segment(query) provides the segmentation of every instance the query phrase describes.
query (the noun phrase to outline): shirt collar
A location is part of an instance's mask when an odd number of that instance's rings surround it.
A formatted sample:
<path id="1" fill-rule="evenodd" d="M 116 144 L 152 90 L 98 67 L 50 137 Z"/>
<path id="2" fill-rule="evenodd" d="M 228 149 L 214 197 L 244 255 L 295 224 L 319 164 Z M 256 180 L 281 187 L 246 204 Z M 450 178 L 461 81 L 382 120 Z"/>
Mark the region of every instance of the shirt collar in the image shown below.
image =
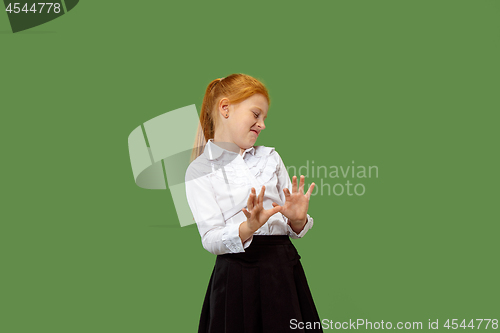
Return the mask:
<path id="1" fill-rule="evenodd" d="M 250 155 L 255 155 L 255 149 L 252 145 L 252 147 L 247 149 L 243 152 L 242 157 L 243 157 L 248 153 L 252 154 Z"/>
<path id="2" fill-rule="evenodd" d="M 212 160 L 219 158 L 223 153 L 227 153 L 232 154 L 232 152 L 230 152 L 220 147 L 213 142 L 213 139 L 209 139 L 207 143 L 204 148 L 204 152 L 203 152 L 207 158 L 207 159 Z M 243 157 L 248 153 L 255 155 L 255 148 L 252 146 L 244 151 L 241 156 Z"/>

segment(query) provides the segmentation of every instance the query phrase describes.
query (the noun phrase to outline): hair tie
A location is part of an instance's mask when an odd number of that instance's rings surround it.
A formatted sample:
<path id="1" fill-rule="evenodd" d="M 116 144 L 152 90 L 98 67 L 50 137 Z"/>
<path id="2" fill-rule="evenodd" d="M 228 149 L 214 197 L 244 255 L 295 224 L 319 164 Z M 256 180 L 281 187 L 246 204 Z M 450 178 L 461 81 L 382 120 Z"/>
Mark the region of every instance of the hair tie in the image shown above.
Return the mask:
<path id="1" fill-rule="evenodd" d="M 210 91 L 211 89 L 212 91 L 217 84 L 217 82 L 215 82 L 210 89 Z M 220 83 L 225 77 L 224 76 L 224 78 L 220 78 L 218 79 Z"/>

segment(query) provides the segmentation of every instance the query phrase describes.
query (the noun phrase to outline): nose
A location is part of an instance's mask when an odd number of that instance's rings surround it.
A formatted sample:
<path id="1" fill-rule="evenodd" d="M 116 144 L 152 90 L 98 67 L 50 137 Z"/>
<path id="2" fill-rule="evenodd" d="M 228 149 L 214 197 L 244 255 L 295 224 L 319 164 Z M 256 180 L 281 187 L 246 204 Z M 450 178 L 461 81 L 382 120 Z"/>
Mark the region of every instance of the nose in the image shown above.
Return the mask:
<path id="1" fill-rule="evenodd" d="M 261 130 L 264 130 L 266 126 L 265 127 L 264 120 L 260 119 L 262 120 L 259 120 L 257 124 Z"/>

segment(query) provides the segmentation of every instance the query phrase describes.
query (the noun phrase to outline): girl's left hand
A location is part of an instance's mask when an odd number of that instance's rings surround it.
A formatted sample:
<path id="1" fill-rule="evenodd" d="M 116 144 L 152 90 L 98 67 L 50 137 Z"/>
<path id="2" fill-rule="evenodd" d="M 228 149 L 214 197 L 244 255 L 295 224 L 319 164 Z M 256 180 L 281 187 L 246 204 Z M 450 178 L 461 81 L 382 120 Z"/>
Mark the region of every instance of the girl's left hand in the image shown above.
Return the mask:
<path id="1" fill-rule="evenodd" d="M 281 213 L 288 218 L 290 225 L 295 232 L 298 233 L 302 230 L 307 221 L 307 214 L 310 197 L 315 185 L 314 183 L 311 184 L 306 194 L 304 194 L 304 185 L 305 177 L 301 174 L 299 186 L 297 188 L 297 177 L 293 175 L 292 182 L 292 194 L 286 187 L 283 191 L 285 195 L 285 203 L 281 209 Z M 276 203 L 271 204 L 275 207 L 280 206 Z"/>

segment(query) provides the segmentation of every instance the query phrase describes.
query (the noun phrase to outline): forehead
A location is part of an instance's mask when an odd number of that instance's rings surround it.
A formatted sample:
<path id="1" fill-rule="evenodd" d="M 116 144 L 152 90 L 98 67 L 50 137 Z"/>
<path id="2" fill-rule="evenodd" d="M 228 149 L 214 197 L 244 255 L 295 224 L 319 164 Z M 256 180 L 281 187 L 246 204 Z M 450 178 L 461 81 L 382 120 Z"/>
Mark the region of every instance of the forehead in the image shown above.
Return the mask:
<path id="1" fill-rule="evenodd" d="M 251 108 L 255 108 L 266 114 L 267 114 L 269 106 L 267 100 L 265 96 L 261 94 L 255 94 L 244 101 L 244 104 L 246 104 L 246 106 Z"/>

